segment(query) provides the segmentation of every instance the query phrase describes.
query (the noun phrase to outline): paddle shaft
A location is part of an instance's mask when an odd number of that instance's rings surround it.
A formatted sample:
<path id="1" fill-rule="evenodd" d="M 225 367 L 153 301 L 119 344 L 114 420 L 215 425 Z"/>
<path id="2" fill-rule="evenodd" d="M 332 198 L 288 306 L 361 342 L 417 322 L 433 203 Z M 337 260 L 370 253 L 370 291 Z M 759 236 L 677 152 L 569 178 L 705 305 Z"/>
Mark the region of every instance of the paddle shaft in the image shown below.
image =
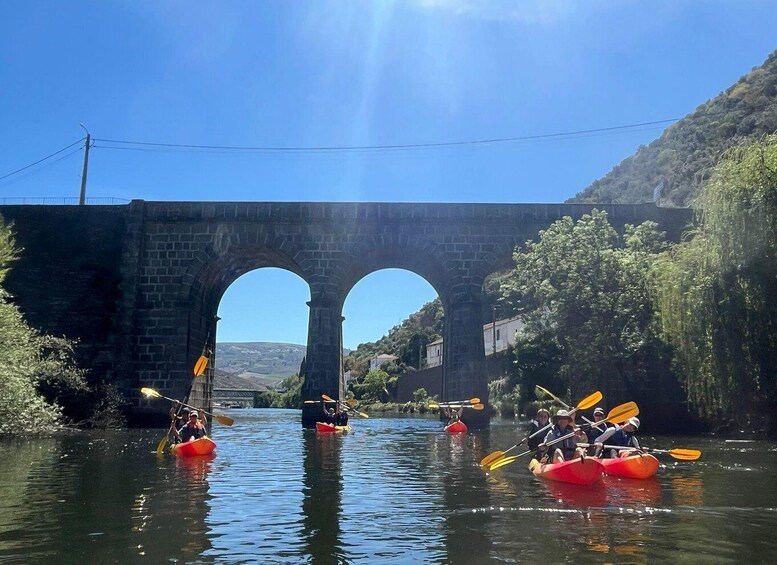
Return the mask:
<path id="1" fill-rule="evenodd" d="M 207 411 L 197 408 L 193 406 L 168 397 L 164 396 L 160 394 L 159 397 L 172 402 L 177 402 L 183 407 L 187 407 L 194 410 L 201 411 L 206 414 L 215 418 L 219 417 Z"/>
<path id="2" fill-rule="evenodd" d="M 536 385 L 538 388 L 547 394 L 566 409 L 568 410 L 570 409 L 569 405 L 564 402 L 561 398 L 555 395 L 548 390 L 543 387 Z M 597 423 L 593 422 L 584 416 L 581 418 L 586 422 L 599 429 L 601 429 Z"/>

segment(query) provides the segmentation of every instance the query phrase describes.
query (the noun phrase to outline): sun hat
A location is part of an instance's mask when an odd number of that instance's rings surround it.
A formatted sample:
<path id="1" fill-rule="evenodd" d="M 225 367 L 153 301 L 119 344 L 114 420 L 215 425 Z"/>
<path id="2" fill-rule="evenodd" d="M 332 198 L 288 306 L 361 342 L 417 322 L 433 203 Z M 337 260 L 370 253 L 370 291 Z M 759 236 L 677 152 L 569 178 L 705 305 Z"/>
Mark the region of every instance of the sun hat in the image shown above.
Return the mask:
<path id="1" fill-rule="evenodd" d="M 636 429 L 638 429 L 640 425 L 640 420 L 636 417 L 632 417 L 627 420 L 626 424 L 631 424 Z"/>
<path id="2" fill-rule="evenodd" d="M 571 415 L 567 410 L 561 409 L 553 416 L 554 421 L 555 420 L 559 420 L 557 419 L 564 418 L 571 419 Z"/>

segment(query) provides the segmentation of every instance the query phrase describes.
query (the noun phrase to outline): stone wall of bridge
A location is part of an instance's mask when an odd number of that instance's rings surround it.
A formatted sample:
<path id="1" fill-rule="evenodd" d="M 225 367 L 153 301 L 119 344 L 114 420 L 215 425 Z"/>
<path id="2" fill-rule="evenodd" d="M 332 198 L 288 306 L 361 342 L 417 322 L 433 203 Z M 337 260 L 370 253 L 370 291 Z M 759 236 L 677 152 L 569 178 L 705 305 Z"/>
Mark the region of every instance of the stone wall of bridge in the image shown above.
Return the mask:
<path id="1" fill-rule="evenodd" d="M 424 278 L 439 294 L 445 311 L 442 399 L 478 396 L 487 401 L 482 328 L 492 313 L 483 311 L 483 282 L 489 274 L 510 264 L 512 249 L 563 216 L 578 218 L 597 206 L 577 204 L 463 204 L 152 202 L 134 201 L 126 206 L 1 206 L 0 214 L 14 222 L 18 243 L 24 250 L 6 285 L 32 325 L 50 333 L 79 339 L 79 354 L 82 364 L 116 382 L 133 402 L 131 417 L 135 423 L 162 422 L 167 407 L 139 398 L 139 386 L 150 386 L 175 399 L 192 394 L 192 402 L 209 407 L 212 393 L 212 372 L 194 379 L 191 371 L 199 355 L 208 356 L 213 367 L 218 304 L 224 292 L 239 276 L 260 267 L 279 267 L 299 275 L 311 289 L 304 391 L 305 398 L 319 398 L 322 392 L 338 399 L 342 393 L 342 306 L 352 287 L 366 275 L 383 268 L 407 269 Z M 691 215 L 687 210 L 663 209 L 650 205 L 603 205 L 615 227 L 653 219 L 676 241 Z M 313 426 L 316 410 L 303 410 L 303 425 Z M 474 413 L 468 423 L 475 428 L 487 424 Z"/>

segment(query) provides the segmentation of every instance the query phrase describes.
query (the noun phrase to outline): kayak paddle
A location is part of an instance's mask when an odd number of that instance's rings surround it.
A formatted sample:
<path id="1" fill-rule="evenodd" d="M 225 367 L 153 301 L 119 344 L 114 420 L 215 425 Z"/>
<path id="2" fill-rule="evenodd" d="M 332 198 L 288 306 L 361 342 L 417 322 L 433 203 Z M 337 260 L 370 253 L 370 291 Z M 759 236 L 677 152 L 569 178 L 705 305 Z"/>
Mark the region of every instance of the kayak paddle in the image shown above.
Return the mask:
<path id="1" fill-rule="evenodd" d="M 196 410 L 201 410 L 190 405 L 162 395 L 155 390 L 147 387 L 141 388 L 141 392 L 148 397 L 162 398 L 172 402 L 178 402 L 182 405 Z M 230 426 L 234 424 L 234 419 L 223 415 L 215 415 L 202 409 L 202 412 L 213 417 L 222 424 Z"/>
<path id="2" fill-rule="evenodd" d="M 432 404 L 427 407 L 432 409 L 441 408 L 452 408 L 456 409 L 463 408 L 470 408 L 476 410 L 482 410 L 485 408 L 485 404 L 480 403 L 472 405 L 468 404 L 462 405 L 444 405 Z"/>
<path id="3" fill-rule="evenodd" d="M 327 402 L 336 402 L 343 406 L 347 411 L 352 411 L 356 413 L 360 416 L 364 418 L 369 418 L 369 415 L 363 412 L 359 411 L 352 407 L 346 402 L 341 401 L 332 399 L 332 398 L 325 394 L 321 394 L 323 400 Z"/>
<path id="4" fill-rule="evenodd" d="M 457 407 L 461 405 L 472 404 L 472 405 L 481 403 L 481 398 L 474 397 L 467 400 L 455 401 L 433 402 L 435 403 L 431 403 L 436 406 L 449 407 L 453 406 Z"/>
<path id="5" fill-rule="evenodd" d="M 552 427 L 552 423 L 550 423 L 515 445 L 504 451 L 495 451 L 483 458 L 480 462 L 480 466 L 489 466 L 501 458 L 508 452 L 518 447 L 526 440 L 531 439 L 539 435 L 544 431 L 546 431 Z M 594 405 L 600 401 L 602 397 L 602 392 L 596 391 L 580 401 L 576 407 L 571 411 L 584 410 Z"/>
<path id="6" fill-rule="evenodd" d="M 647 448 L 642 447 L 641 451 L 647 452 L 664 453 L 668 454 L 672 457 L 679 460 L 695 460 L 699 459 L 701 455 L 701 451 L 696 449 L 676 448 L 667 450 Z M 628 446 L 603 445 L 602 449 L 629 450 L 637 451 L 636 448 Z M 577 445 L 581 447 L 594 447 L 596 444 L 584 443 L 578 443 Z"/>
<path id="7" fill-rule="evenodd" d="M 541 393 L 551 397 L 555 401 L 562 405 L 565 409 L 569 410 L 570 408 L 566 403 L 562 401 L 560 397 L 556 396 L 547 389 L 539 385 L 535 385 L 535 394 L 537 390 Z M 599 398 L 589 406 L 579 409 L 586 409 L 598 403 L 602 398 L 601 392 L 599 394 Z M 582 418 L 588 423 L 593 424 L 598 427 L 596 423 L 583 416 Z"/>

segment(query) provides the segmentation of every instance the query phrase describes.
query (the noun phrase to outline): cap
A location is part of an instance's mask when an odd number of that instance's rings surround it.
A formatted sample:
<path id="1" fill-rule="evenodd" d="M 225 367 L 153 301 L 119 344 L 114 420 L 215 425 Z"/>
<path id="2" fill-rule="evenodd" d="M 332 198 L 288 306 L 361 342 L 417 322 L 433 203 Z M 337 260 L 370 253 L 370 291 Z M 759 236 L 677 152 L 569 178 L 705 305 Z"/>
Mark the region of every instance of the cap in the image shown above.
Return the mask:
<path id="1" fill-rule="evenodd" d="M 636 417 L 632 417 L 627 420 L 626 424 L 630 424 L 634 426 L 635 429 L 638 429 L 640 425 L 640 420 Z"/>
<path id="2" fill-rule="evenodd" d="M 539 408 L 536 414 L 538 416 L 541 414 L 549 415 L 549 411 L 547 409 L 543 408 Z"/>
<path id="3" fill-rule="evenodd" d="M 600 407 L 598 407 L 594 409 L 593 414 L 595 415 L 599 414 L 604 415 L 604 410 Z"/>
<path id="4" fill-rule="evenodd" d="M 197 417 L 198 419 L 198 415 L 197 411 L 193 410 L 191 410 L 189 415 L 190 419 L 192 417 Z"/>
<path id="5" fill-rule="evenodd" d="M 557 412 L 553 417 L 554 419 L 565 418 L 571 419 L 571 415 L 570 414 L 567 410 L 561 409 L 557 411 Z"/>

